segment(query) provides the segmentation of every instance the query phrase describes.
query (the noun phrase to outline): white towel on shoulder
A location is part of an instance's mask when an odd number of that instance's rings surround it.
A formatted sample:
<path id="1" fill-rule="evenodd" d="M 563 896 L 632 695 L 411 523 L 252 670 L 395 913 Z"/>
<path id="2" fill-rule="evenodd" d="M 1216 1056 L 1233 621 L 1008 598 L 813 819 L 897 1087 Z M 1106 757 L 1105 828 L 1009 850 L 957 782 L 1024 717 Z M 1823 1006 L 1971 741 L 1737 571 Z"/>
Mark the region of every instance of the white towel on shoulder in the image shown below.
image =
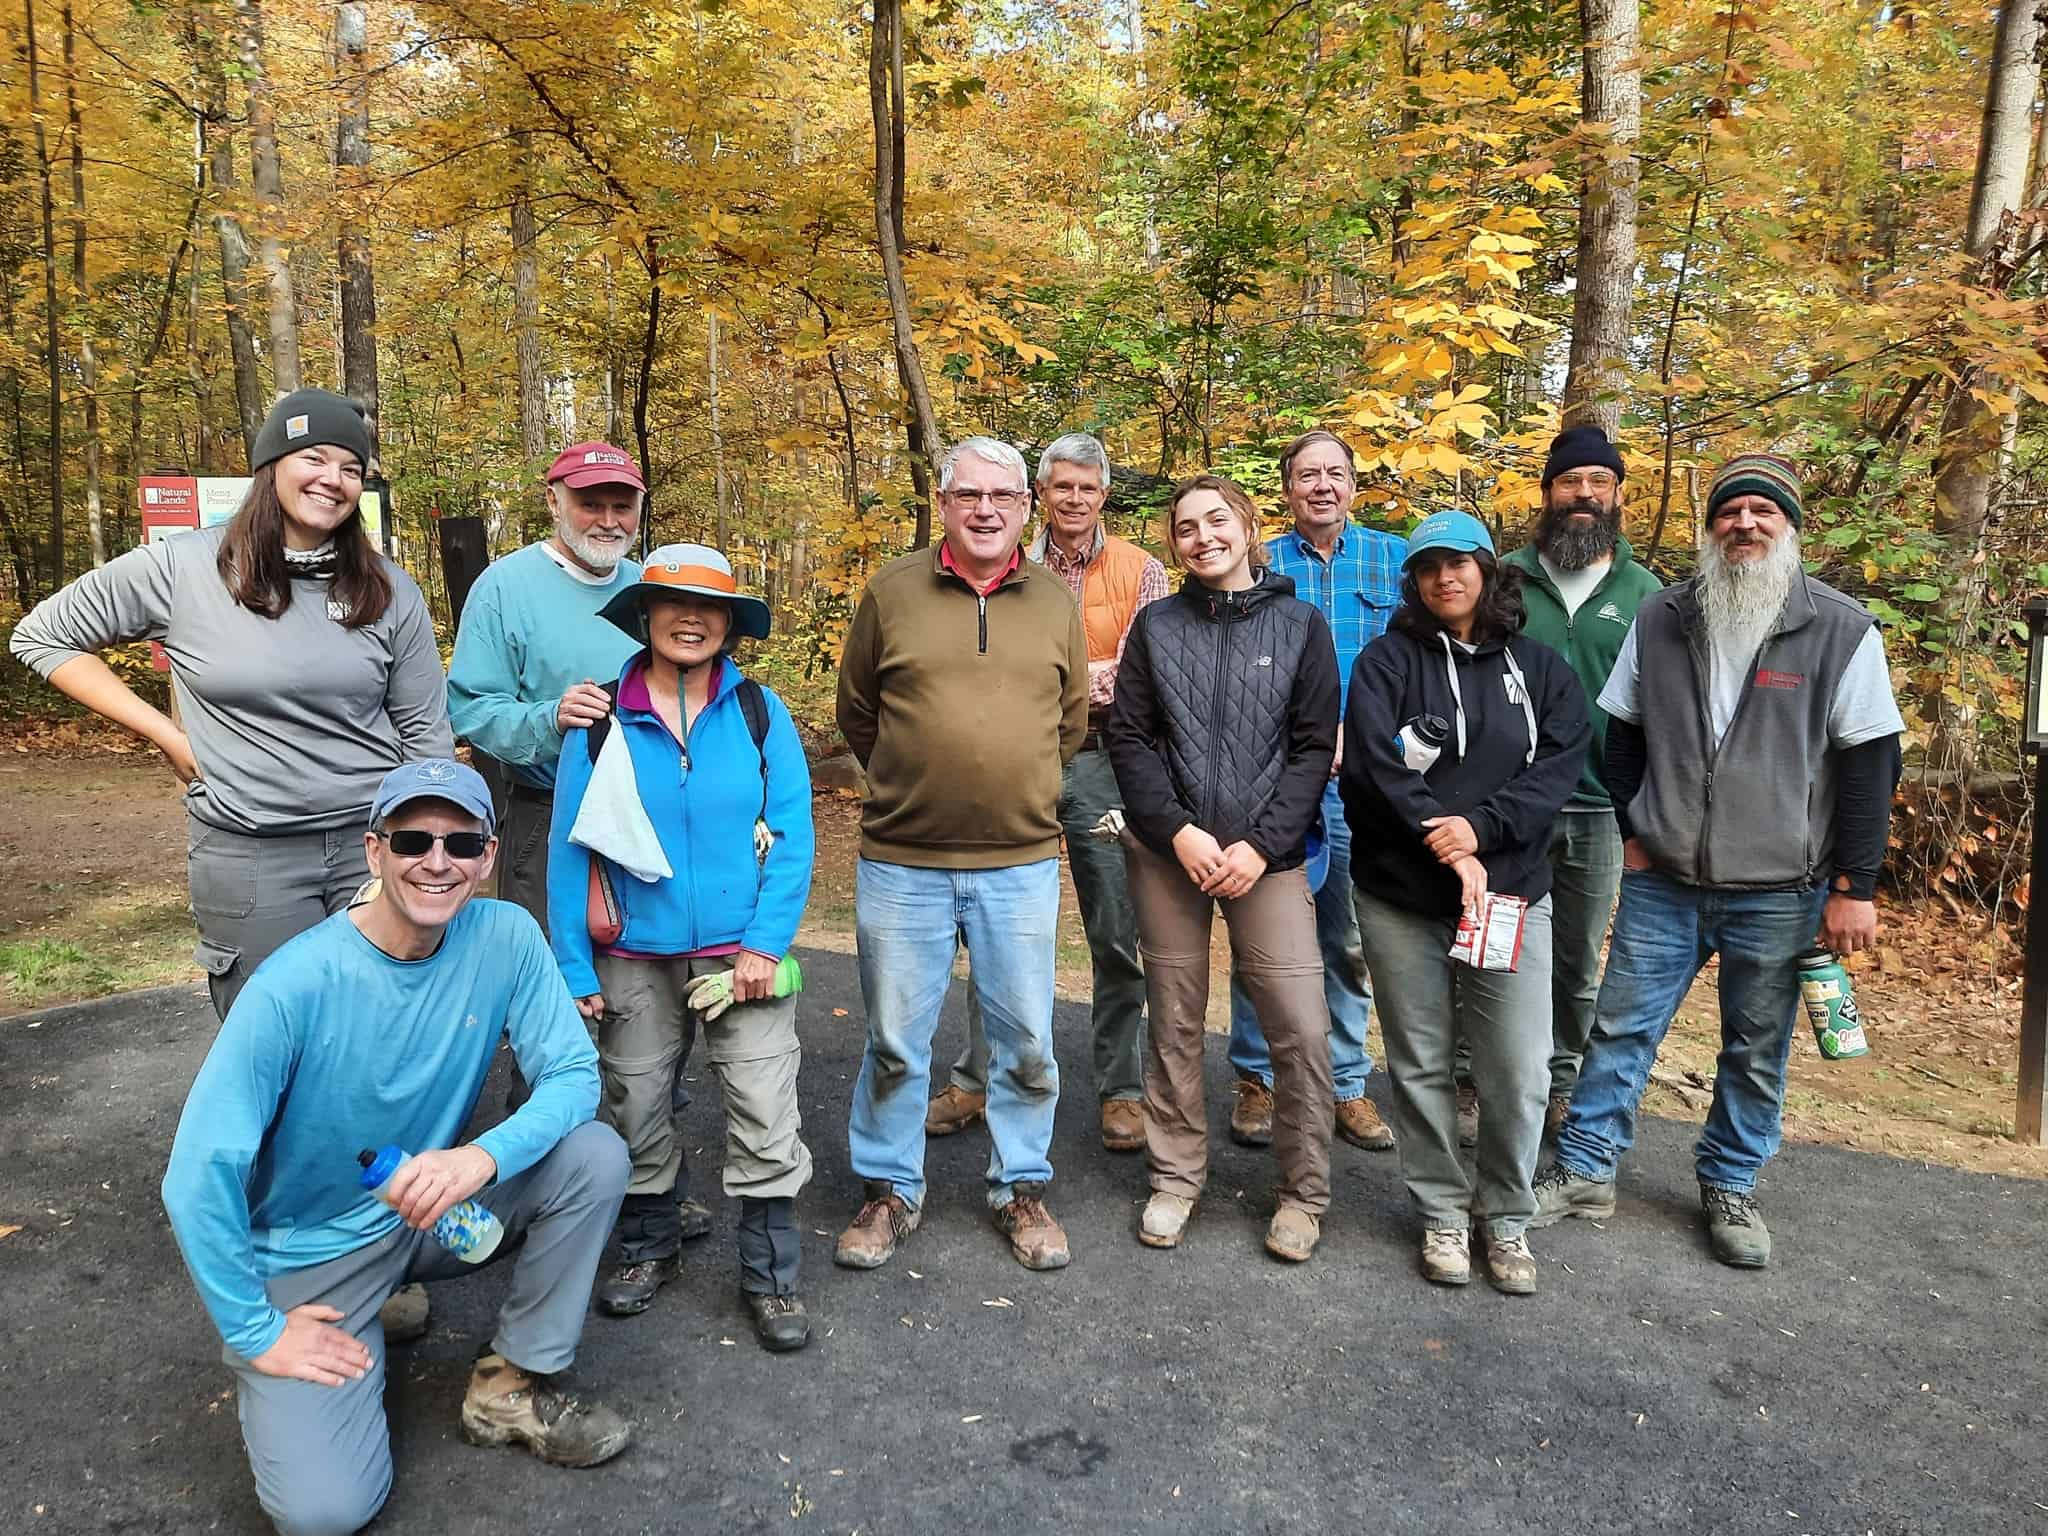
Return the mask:
<path id="1" fill-rule="evenodd" d="M 624 732 L 615 720 L 606 734 L 568 841 L 602 856 L 646 884 L 673 876 L 673 871 L 637 790 L 637 782 Z"/>

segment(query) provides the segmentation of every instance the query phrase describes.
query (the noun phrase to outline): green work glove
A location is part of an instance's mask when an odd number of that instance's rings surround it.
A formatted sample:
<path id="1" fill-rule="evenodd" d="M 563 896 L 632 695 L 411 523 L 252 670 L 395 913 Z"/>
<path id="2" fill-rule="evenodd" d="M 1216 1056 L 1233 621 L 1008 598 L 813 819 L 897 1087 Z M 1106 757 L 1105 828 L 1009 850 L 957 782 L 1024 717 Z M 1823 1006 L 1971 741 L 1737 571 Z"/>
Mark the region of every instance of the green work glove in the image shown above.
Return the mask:
<path id="1" fill-rule="evenodd" d="M 696 977 L 686 990 L 686 1004 L 707 1022 L 715 1021 L 732 1006 L 735 972 L 730 968 Z M 773 995 L 779 999 L 802 991 L 803 981 L 800 965 L 793 955 L 785 955 L 778 963 L 774 974 Z"/>

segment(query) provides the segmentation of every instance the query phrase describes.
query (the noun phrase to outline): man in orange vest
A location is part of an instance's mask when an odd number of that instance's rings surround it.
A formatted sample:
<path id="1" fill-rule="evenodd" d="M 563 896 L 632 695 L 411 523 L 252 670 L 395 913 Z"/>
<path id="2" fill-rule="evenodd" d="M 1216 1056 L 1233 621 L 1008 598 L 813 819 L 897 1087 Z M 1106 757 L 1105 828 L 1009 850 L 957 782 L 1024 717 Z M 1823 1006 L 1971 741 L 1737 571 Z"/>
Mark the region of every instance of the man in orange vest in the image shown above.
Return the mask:
<path id="1" fill-rule="evenodd" d="M 1114 696 L 1117 670 L 1131 623 L 1142 606 L 1169 595 L 1163 564 L 1136 545 L 1107 534 L 1100 519 L 1109 489 L 1109 460 L 1098 439 L 1074 432 L 1054 441 L 1042 454 L 1035 483 L 1045 524 L 1026 552 L 1066 582 L 1081 606 L 1089 657 L 1089 727 L 1080 753 L 1065 767 L 1058 812 L 1092 963 L 1092 1074 L 1100 1103 L 1102 1143 L 1111 1151 L 1136 1151 L 1144 1145 L 1143 1080 L 1145 990 L 1121 845 L 1090 832 L 1107 812 L 1122 810 L 1119 788 L 1098 733 Z M 984 1116 L 989 1053 L 977 1006 L 969 990 L 969 1041 L 954 1065 L 948 1086 L 931 1102 L 926 1121 L 927 1136 L 953 1135 Z"/>

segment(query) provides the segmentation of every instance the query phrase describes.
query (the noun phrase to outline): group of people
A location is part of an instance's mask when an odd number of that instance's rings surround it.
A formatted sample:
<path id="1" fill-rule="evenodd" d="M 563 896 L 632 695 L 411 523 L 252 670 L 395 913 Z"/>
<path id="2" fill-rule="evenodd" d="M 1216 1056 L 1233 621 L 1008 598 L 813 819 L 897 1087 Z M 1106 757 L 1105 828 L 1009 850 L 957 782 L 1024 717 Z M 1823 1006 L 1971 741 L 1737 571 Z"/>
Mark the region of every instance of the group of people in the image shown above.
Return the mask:
<path id="1" fill-rule="evenodd" d="M 972 436 L 938 466 L 941 539 L 876 571 L 844 639 L 837 724 L 866 773 L 855 914 L 867 1037 L 847 1127 L 862 1202 L 834 1248 L 840 1266 L 880 1267 L 922 1221 L 926 1140 L 986 1121 L 991 1221 L 1026 1268 L 1066 1266 L 1071 1245 L 1047 1204 L 1060 1071 L 1052 1043 L 1059 853 L 1064 840 L 1094 968 L 1090 1069 L 1106 1148 L 1144 1152 L 1151 1192 L 1134 1235 L 1154 1248 L 1184 1242 L 1208 1174 L 1204 1036 L 1214 915 L 1231 934 L 1232 1137 L 1275 1150 L 1271 1254 L 1306 1261 L 1329 1213 L 1331 1138 L 1398 1154 L 1430 1281 L 1468 1283 L 1475 1229 L 1496 1289 L 1536 1289 L 1527 1231 L 1570 1215 L 1607 1216 L 1651 1060 L 1693 976 L 1720 955 L 1723 1053 L 1696 1163 L 1712 1252 L 1737 1266 L 1769 1260 L 1754 1183 L 1776 1146 L 1801 951 L 1868 945 L 1902 730 L 1873 619 L 1802 569 L 1797 469 L 1770 455 L 1734 459 L 1714 477 L 1695 578 L 1663 590 L 1620 535 L 1625 464 L 1598 428 L 1572 427 L 1551 446 L 1533 539 L 1503 559 L 1479 518 L 1439 511 L 1403 539 L 1356 522 L 1353 454 L 1339 436 L 1310 431 L 1279 459 L 1291 529 L 1269 540 L 1245 491 L 1213 473 L 1175 486 L 1163 530 L 1178 589 L 1159 560 L 1103 528 L 1111 466 L 1098 440 L 1072 433 L 1044 450 L 1034 478 L 1044 526 L 1027 549 L 1034 477 L 1007 443 Z M 546 475 L 550 536 L 495 563 L 470 592 L 446 678 L 420 589 L 367 542 L 357 510 L 369 436 L 348 400 L 306 389 L 280 400 L 255 442 L 252 489 L 232 522 L 148 544 L 77 580 L 22 619 L 13 651 L 67 694 L 155 743 L 186 787 L 192 908 L 220 1031 L 191 1089 L 162 1189 L 177 1242 L 221 1337 L 261 1502 L 283 1532 L 356 1530 L 392 1484 L 382 1393 L 387 1343 L 427 1326 L 424 1282 L 470 1267 L 444 1219 L 477 1201 L 503 1224 L 512 1287 L 463 1397 L 463 1433 L 577 1467 L 608 1460 L 631 1436 L 621 1416 L 566 1384 L 590 1300 L 615 1317 L 645 1312 L 713 1216 L 692 1194 L 676 1117 L 699 1034 L 723 1099 L 723 1192 L 737 1200 L 740 1289 L 765 1348 L 808 1342 L 794 1201 L 812 1174 L 797 1097 L 801 971 L 791 954 L 815 860 L 808 763 L 789 711 L 735 659 L 772 621 L 718 549 L 668 544 L 635 561 L 646 487 L 630 454 L 596 441 L 566 448 Z M 166 648 L 180 721 L 141 701 L 97 653 L 145 637 Z M 929 1090 L 939 1013 L 962 946 L 970 959 L 969 1038 L 936 1097 Z M 507 1116 L 464 1143 L 501 1038 L 517 1065 Z M 1368 1098 L 1367 1022 L 1378 996 L 1392 1124 Z M 375 1186 L 355 1154 L 382 1146 L 411 1155 Z M 496 787 L 452 755 L 459 736 L 500 770 Z"/>

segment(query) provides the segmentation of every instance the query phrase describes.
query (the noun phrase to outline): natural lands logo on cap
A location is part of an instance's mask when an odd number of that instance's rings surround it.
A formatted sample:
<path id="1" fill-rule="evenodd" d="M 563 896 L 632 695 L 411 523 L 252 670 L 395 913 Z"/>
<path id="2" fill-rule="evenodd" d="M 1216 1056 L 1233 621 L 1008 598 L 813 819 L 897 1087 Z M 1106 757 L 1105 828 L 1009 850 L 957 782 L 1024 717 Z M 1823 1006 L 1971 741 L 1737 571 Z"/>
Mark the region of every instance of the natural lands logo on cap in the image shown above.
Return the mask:
<path id="1" fill-rule="evenodd" d="M 309 415 L 299 414 L 287 418 L 285 425 L 287 439 L 295 439 L 307 436 L 310 432 Z"/>
<path id="2" fill-rule="evenodd" d="M 585 452 L 583 459 L 584 464 L 601 464 L 623 466 L 628 462 L 624 454 L 616 451 L 603 449 L 594 449 Z"/>

